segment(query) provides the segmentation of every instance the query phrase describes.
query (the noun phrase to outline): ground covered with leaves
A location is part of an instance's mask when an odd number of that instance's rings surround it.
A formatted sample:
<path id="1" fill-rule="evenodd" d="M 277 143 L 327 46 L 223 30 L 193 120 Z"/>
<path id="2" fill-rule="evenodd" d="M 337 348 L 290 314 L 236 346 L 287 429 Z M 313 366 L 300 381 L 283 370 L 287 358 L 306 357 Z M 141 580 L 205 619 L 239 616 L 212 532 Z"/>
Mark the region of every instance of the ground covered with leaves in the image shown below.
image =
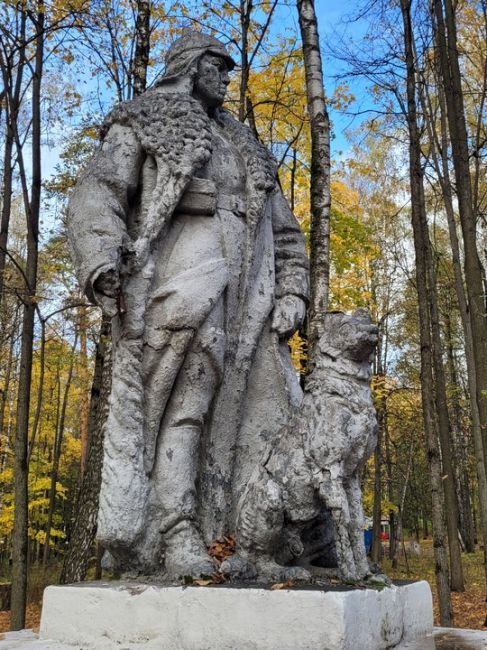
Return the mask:
<path id="1" fill-rule="evenodd" d="M 38 632 L 40 623 L 41 603 L 31 603 L 27 606 L 26 619 L 26 628 Z M 0 612 L 0 633 L 6 632 L 10 630 L 10 611 L 5 612 Z"/>
<path id="2" fill-rule="evenodd" d="M 452 593 L 455 626 L 461 628 L 479 629 L 483 630 L 487 629 L 485 625 L 487 614 L 486 591 L 483 564 L 483 550 L 475 553 L 462 555 L 465 580 L 465 593 Z M 433 553 L 431 540 L 421 541 L 421 555 L 418 557 L 405 554 L 403 549 L 401 552 L 397 569 L 393 570 L 388 559 L 384 559 L 382 567 L 385 572 L 393 578 L 417 580 L 424 579 L 428 581 L 432 589 L 434 605 L 435 625 L 439 625 L 439 618 L 437 596 L 435 582 Z"/>

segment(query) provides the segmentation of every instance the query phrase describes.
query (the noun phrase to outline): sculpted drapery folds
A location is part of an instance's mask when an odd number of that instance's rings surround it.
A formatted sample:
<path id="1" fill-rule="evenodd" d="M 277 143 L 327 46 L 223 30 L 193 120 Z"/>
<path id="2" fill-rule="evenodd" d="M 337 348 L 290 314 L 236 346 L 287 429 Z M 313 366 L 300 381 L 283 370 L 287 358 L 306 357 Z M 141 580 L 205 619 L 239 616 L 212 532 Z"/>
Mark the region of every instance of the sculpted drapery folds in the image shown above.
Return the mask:
<path id="1" fill-rule="evenodd" d="M 301 398 L 285 339 L 302 324 L 308 292 L 308 264 L 301 232 L 278 185 L 274 159 L 246 127 L 221 108 L 233 63 L 221 42 L 207 35 L 191 32 L 177 40 L 168 52 L 165 74 L 155 87 L 134 100 L 118 105 L 104 122 L 101 147 L 78 182 L 70 202 L 68 226 L 74 260 L 87 295 L 113 317 L 113 373 L 108 418 L 105 426 L 104 461 L 97 536 L 122 568 L 153 574 L 191 575 L 212 573 L 213 567 L 205 545 L 220 535 L 235 530 L 235 507 L 254 465 Z"/>

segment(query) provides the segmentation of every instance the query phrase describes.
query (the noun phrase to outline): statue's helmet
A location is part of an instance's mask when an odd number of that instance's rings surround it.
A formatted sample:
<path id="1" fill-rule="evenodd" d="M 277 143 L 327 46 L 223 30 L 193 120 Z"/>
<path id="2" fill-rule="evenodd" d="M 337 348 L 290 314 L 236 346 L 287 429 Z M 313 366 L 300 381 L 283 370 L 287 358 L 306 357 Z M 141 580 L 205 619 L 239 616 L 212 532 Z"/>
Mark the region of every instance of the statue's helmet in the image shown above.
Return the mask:
<path id="1" fill-rule="evenodd" d="M 169 81 L 190 73 L 193 69 L 194 64 L 205 54 L 212 54 L 225 60 L 230 71 L 234 68 L 236 64 L 221 41 L 210 35 L 205 33 L 186 30 L 170 47 L 167 52 L 165 60 L 165 72 L 160 81 Z"/>

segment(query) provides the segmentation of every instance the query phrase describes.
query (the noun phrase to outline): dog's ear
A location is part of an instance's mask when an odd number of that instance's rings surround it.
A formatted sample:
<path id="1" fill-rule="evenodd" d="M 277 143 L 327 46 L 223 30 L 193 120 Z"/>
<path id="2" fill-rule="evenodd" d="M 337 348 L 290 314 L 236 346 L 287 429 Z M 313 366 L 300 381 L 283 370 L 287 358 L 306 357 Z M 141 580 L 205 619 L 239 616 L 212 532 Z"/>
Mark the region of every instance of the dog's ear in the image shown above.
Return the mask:
<path id="1" fill-rule="evenodd" d="M 318 342 L 319 349 L 322 353 L 335 358 L 338 356 L 341 347 L 337 345 L 341 326 L 343 320 L 346 316 L 343 312 L 335 311 L 330 311 L 325 314 L 324 319 L 324 331 Z"/>
<path id="2" fill-rule="evenodd" d="M 365 308 L 359 308 L 353 313 L 353 317 L 367 322 L 367 323 L 371 323 L 371 319 L 370 312 Z"/>
<path id="3" fill-rule="evenodd" d="M 330 336 L 329 332 L 325 331 L 325 332 L 320 338 L 318 342 L 318 347 L 320 352 L 324 355 L 330 356 L 336 358 L 338 350 L 333 346 L 333 340 Z"/>

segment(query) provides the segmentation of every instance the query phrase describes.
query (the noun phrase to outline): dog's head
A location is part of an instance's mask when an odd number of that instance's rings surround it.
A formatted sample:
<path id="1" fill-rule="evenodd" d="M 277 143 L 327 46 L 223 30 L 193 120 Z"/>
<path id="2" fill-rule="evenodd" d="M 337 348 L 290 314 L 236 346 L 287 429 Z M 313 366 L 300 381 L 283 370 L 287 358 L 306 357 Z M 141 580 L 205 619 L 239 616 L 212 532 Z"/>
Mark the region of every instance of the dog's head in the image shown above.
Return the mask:
<path id="1" fill-rule="evenodd" d="M 372 323 L 368 311 L 364 309 L 358 309 L 354 314 L 350 315 L 340 312 L 330 312 L 325 315 L 325 330 L 319 341 L 319 349 L 325 354 L 334 358 L 342 357 L 357 362 L 371 361 L 378 341 L 378 327 Z"/>

